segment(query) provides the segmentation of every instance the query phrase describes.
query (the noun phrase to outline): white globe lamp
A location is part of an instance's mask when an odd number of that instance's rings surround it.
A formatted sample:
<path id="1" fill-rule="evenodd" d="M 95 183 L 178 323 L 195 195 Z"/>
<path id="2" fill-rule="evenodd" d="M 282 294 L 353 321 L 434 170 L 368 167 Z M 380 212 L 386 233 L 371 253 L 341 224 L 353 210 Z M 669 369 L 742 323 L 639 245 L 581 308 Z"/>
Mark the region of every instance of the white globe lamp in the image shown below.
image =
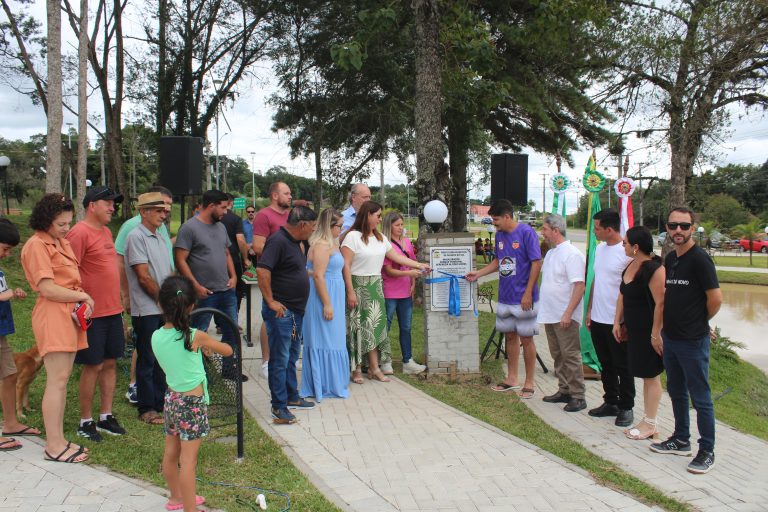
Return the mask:
<path id="1" fill-rule="evenodd" d="M 92 180 L 88 179 L 85 180 L 86 187 L 91 187 L 92 185 Z"/>
<path id="2" fill-rule="evenodd" d="M 430 226 L 433 232 L 437 232 L 446 219 L 448 214 L 448 208 L 441 200 L 431 200 L 424 206 L 423 211 L 424 219 Z"/>

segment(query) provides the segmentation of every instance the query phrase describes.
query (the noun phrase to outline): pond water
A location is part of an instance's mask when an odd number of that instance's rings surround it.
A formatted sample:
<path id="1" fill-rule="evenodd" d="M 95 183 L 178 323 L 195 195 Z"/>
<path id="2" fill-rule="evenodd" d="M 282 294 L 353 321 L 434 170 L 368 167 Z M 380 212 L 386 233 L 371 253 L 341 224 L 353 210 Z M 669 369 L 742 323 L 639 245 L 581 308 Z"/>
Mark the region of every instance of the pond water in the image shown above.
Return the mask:
<path id="1" fill-rule="evenodd" d="M 764 286 L 722 283 L 721 287 L 723 295 L 723 304 L 719 312 L 714 318 L 710 325 L 721 328 L 721 334 L 746 345 L 746 349 L 736 349 L 742 358 L 768 373 L 768 331 L 762 331 L 768 327 L 768 286 Z"/>

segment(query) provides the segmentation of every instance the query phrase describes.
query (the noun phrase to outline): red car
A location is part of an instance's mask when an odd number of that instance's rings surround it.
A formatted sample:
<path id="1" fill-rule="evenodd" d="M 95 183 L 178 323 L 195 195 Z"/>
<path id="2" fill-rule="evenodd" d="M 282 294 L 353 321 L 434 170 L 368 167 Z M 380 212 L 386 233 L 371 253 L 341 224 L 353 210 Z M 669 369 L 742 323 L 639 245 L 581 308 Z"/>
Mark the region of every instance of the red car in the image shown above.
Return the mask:
<path id="1" fill-rule="evenodd" d="M 760 240 L 759 239 L 755 240 L 752 240 L 752 251 L 755 252 L 768 253 L 768 239 L 764 239 Z M 739 239 L 739 247 L 741 252 L 745 252 L 749 251 L 750 247 L 750 241 L 746 239 Z"/>

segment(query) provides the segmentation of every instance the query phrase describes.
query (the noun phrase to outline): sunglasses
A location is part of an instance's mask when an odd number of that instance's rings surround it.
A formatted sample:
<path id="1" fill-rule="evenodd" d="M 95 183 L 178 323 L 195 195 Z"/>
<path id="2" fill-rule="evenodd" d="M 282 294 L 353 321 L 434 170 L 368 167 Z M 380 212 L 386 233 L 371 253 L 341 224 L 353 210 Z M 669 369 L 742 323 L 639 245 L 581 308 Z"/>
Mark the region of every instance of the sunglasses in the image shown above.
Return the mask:
<path id="1" fill-rule="evenodd" d="M 678 226 L 681 230 L 685 231 L 689 230 L 692 226 L 692 223 L 682 222 L 668 222 L 666 225 L 669 230 L 673 231 L 677 230 Z"/>
<path id="2" fill-rule="evenodd" d="M 248 214 L 255 213 L 255 210 L 246 210 L 247 215 Z"/>
<path id="3" fill-rule="evenodd" d="M 669 279 L 673 279 L 675 274 L 676 269 L 679 263 L 679 260 L 675 260 L 670 267 L 668 271 L 667 278 Z"/>

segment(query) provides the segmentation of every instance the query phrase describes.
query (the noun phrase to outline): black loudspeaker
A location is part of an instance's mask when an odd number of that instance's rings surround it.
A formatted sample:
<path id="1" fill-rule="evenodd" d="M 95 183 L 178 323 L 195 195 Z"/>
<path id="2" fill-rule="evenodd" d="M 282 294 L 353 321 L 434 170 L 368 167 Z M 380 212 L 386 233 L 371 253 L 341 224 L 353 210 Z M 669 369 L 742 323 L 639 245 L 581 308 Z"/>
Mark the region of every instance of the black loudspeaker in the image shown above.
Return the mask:
<path id="1" fill-rule="evenodd" d="M 203 154 L 203 139 L 189 136 L 165 136 L 160 138 L 159 154 L 160 176 L 160 183 L 166 187 L 175 195 L 183 196 L 188 195 L 197 195 L 202 193 L 202 183 L 204 159 Z"/>
<path id="2" fill-rule="evenodd" d="M 528 155 L 524 154 L 518 154 L 502 153 L 500 154 L 493 154 L 491 158 L 491 202 L 495 201 L 499 199 L 508 199 L 513 205 L 522 206 L 526 205 L 528 201 Z"/>

